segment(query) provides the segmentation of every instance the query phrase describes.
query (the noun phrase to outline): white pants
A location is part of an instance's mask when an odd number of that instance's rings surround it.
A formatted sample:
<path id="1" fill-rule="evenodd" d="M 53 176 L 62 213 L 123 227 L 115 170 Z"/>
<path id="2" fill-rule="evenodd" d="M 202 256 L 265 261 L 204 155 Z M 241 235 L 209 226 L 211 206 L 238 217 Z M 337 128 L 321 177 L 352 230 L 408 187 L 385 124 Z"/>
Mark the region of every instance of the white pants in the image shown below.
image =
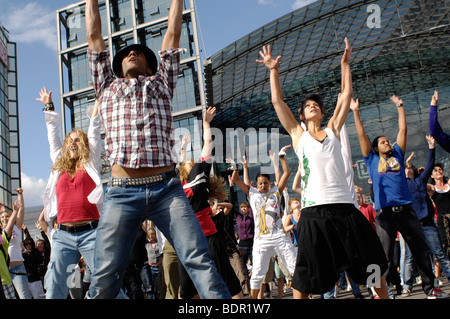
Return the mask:
<path id="1" fill-rule="evenodd" d="M 43 287 L 42 281 L 40 280 L 32 282 L 30 282 L 28 283 L 33 299 L 45 299 L 45 293 Z"/>
<path id="2" fill-rule="evenodd" d="M 282 262 L 288 270 L 291 276 L 293 276 L 296 263 L 297 251 L 291 240 L 283 235 L 274 237 L 268 236 L 261 237 L 257 236 L 254 241 L 253 248 L 253 262 L 252 273 L 250 283 L 250 289 L 260 289 L 261 284 L 269 268 L 270 258 L 275 255 L 279 256 Z"/>

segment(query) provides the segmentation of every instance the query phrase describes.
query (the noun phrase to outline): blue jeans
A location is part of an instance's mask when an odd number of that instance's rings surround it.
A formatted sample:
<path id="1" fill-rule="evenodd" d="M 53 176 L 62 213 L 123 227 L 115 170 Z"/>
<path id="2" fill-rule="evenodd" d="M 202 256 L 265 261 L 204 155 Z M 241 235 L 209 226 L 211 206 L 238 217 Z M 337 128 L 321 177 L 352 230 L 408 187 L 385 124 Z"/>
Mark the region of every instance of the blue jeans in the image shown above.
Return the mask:
<path id="1" fill-rule="evenodd" d="M 150 299 L 158 299 L 158 293 L 159 293 L 157 285 L 157 281 L 156 281 L 159 274 L 159 267 L 157 266 L 149 266 L 148 272 L 150 284 L 150 290 L 147 294 L 147 298 Z"/>
<path id="2" fill-rule="evenodd" d="M 416 268 L 412 254 L 406 242 L 404 242 L 404 262 L 402 266 L 403 270 L 402 273 L 403 285 L 403 289 L 408 289 L 412 292 L 413 288 L 414 280 L 418 275 L 417 268 Z"/>
<path id="3" fill-rule="evenodd" d="M 138 230 L 144 220 L 149 218 L 158 227 L 176 251 L 179 259 L 190 275 L 202 299 L 213 299 L 232 298 L 210 256 L 205 236 L 178 178 L 173 178 L 168 181 L 165 177 L 163 182 L 137 186 L 121 187 L 117 186 L 108 187 L 105 198 L 97 232 L 94 266 L 88 298 L 112 299 L 118 296 L 122 282 L 125 270 L 128 265 Z"/>
<path id="4" fill-rule="evenodd" d="M 96 237 L 96 229 L 89 230 L 76 233 L 70 233 L 64 230 L 57 229 L 53 236 L 50 260 L 44 280 L 44 286 L 46 290 L 46 299 L 66 299 L 69 293 L 69 287 L 71 283 L 71 276 L 82 255 L 90 270 L 93 266 L 94 248 Z"/>
<path id="5" fill-rule="evenodd" d="M 433 226 L 422 226 L 425 237 L 426 242 L 429 248 L 432 255 L 437 259 L 446 278 L 450 281 L 450 262 L 449 258 L 444 251 L 442 241 L 440 237 L 439 232 L 437 228 Z"/>
<path id="6" fill-rule="evenodd" d="M 19 299 L 32 299 L 31 290 L 30 292 L 27 273 L 24 263 L 13 266 L 9 268 L 9 269 L 11 280 L 12 278 L 13 285 L 19 297 Z"/>
<path id="7" fill-rule="evenodd" d="M 354 282 L 351 278 L 346 272 L 341 272 L 340 274 L 340 278 L 339 280 L 341 288 L 343 289 L 348 286 L 346 278 L 348 278 L 349 281 L 351 286 L 353 295 L 356 296 L 360 295 L 361 293 L 360 289 L 360 285 Z"/>
<path id="8" fill-rule="evenodd" d="M 437 227 L 430 225 L 423 225 L 422 228 L 428 248 L 429 248 L 430 252 L 438 261 L 444 274 L 450 283 L 450 261 L 443 248 L 443 244 L 438 231 Z M 409 265 L 414 263 L 413 259 L 411 255 L 406 254 L 405 261 L 405 276 L 407 275 L 412 267 L 413 266 Z M 407 286 L 411 291 L 412 286 L 412 282 L 407 282 Z"/>
<path id="9" fill-rule="evenodd" d="M 247 262 L 249 259 L 252 264 L 253 262 L 253 258 L 252 254 L 253 248 L 252 246 L 237 246 L 242 250 L 243 254 L 242 257 L 245 265 L 247 265 Z"/>

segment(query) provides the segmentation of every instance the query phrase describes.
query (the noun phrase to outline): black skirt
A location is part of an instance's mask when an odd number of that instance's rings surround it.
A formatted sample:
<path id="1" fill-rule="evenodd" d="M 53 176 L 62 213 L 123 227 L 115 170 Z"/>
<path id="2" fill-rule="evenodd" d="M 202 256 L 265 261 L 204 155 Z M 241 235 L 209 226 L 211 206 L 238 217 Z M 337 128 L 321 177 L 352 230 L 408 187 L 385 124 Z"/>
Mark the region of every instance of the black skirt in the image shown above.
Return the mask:
<path id="1" fill-rule="evenodd" d="M 292 287 L 301 292 L 306 293 L 320 294 L 330 291 L 338 280 L 341 272 L 345 271 L 357 284 L 366 284 L 368 277 L 374 274 L 376 268 L 382 276 L 387 271 L 387 260 L 381 243 L 373 227 L 359 210 L 352 204 L 330 204 L 303 208 L 299 223 L 298 252 L 296 267 L 292 282 Z"/>
<path id="2" fill-rule="evenodd" d="M 230 292 L 231 296 L 234 296 L 243 291 L 239 280 L 237 277 L 235 272 L 230 263 L 225 244 L 219 234 L 220 233 L 216 233 L 206 237 L 207 242 L 211 259 L 214 261 L 218 271 Z M 192 281 L 183 265 L 182 265 L 180 261 L 178 266 L 180 279 L 180 295 L 181 299 L 191 299 L 198 293 Z"/>

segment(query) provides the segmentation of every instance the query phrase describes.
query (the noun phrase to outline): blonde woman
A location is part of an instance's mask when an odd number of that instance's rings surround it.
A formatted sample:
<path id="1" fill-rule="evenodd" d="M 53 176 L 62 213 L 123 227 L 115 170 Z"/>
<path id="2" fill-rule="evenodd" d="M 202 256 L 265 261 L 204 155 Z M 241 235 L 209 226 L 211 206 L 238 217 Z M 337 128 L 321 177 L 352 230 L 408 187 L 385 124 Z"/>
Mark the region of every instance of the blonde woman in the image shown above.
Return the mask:
<path id="1" fill-rule="evenodd" d="M 90 115 L 90 125 L 87 134 L 79 129 L 74 130 L 67 135 L 63 143 L 61 143 L 59 129 L 60 115 L 54 111 L 54 106 L 52 100 L 52 91 L 48 92 L 44 87 L 40 92 L 40 98 L 36 99 L 43 103 L 49 143 L 50 147 L 50 156 L 53 163 L 52 169 L 44 196 L 45 219 L 50 226 L 54 218 L 57 218 L 58 225 L 52 239 L 52 249 L 51 256 L 44 282 L 47 299 L 65 299 L 69 292 L 67 280 L 72 271 L 71 265 L 75 266 L 83 255 L 89 268 L 93 270 L 93 258 L 96 230 L 103 200 L 103 191 L 100 174 L 101 168 L 101 142 L 100 133 L 101 123 L 98 115 L 97 102 L 94 106 Z"/>

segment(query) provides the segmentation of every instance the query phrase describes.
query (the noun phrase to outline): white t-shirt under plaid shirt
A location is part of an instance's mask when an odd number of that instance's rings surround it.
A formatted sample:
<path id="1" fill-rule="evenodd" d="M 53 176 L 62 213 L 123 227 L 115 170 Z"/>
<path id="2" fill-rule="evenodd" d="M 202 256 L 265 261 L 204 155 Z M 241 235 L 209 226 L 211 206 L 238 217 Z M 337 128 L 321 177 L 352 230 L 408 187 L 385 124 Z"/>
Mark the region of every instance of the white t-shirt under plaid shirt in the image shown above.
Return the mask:
<path id="1" fill-rule="evenodd" d="M 99 111 L 105 130 L 105 150 L 111 165 L 116 164 L 129 168 L 156 167 L 173 165 L 176 161 L 176 155 L 173 151 L 174 144 L 171 105 L 178 77 L 180 62 L 180 54 L 184 49 L 175 48 L 159 52 L 160 62 L 159 71 L 153 76 L 140 76 L 136 79 L 119 78 L 114 76 L 108 52 L 96 52 L 88 49 L 88 58 L 97 99 L 100 104 Z"/>

